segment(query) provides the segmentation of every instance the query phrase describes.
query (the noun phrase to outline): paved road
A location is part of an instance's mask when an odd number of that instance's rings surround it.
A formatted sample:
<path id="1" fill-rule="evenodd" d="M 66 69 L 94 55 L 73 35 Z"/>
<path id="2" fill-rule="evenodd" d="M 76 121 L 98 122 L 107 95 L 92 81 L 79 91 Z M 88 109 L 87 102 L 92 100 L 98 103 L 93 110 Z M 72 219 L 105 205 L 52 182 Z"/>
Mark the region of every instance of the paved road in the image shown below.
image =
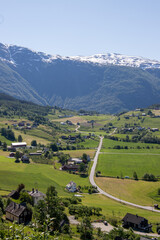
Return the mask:
<path id="1" fill-rule="evenodd" d="M 94 162 L 92 166 L 89 178 L 90 182 L 93 186 L 96 186 L 99 192 L 104 195 L 112 199 L 121 203 L 129 205 L 133 207 L 140 208 L 142 209 L 151 211 L 160 213 L 160 211 L 153 208 L 154 207 L 148 206 L 144 206 L 136 204 L 123 200 L 120 199 L 111 195 L 104 191 L 100 188 L 97 185 L 94 180 L 94 176 L 97 163 L 99 154 L 102 146 L 103 141 L 103 137 L 100 137 L 100 141 L 96 154 L 94 158 Z"/>

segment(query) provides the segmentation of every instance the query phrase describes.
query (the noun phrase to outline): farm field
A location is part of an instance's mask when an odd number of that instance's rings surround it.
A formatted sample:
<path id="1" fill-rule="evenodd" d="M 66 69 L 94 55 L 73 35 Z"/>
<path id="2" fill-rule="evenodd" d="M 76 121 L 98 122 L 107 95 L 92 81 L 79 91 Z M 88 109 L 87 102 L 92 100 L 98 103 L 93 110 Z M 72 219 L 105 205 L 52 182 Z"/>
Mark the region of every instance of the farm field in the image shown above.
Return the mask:
<path id="1" fill-rule="evenodd" d="M 124 200 L 141 205 L 152 206 L 155 204 L 159 204 L 160 202 L 160 194 L 158 199 L 157 191 L 158 193 L 158 188 L 160 188 L 160 182 L 152 182 L 142 181 L 140 180 L 138 181 L 127 179 L 107 178 L 105 177 L 97 177 L 96 180 L 97 185 L 102 189 L 108 193 L 123 200 Z M 157 195 L 157 199 L 155 198 L 154 197 L 154 193 L 156 197 Z"/>
<path id="2" fill-rule="evenodd" d="M 139 179 L 141 179 L 145 173 L 154 174 L 155 176 L 159 176 L 160 174 L 159 170 L 160 168 L 160 155 L 137 154 L 123 154 L 109 153 L 107 154 L 100 154 L 96 170 L 102 172 L 100 173 L 104 176 L 117 177 L 117 176 L 122 177 L 128 176 L 131 178 L 133 177 L 133 173 L 135 170 L 137 174 Z"/>
<path id="3" fill-rule="evenodd" d="M 95 154 L 95 150 L 91 150 L 85 149 L 83 150 L 68 150 L 62 151 L 63 153 L 68 154 L 72 157 L 78 158 L 82 156 L 83 154 L 84 153 L 85 153 L 91 157 L 89 158 L 93 158 Z"/>
<path id="4" fill-rule="evenodd" d="M 111 140 L 111 139 L 104 138 L 102 147 L 101 152 L 113 152 L 120 153 L 118 152 L 131 153 L 151 153 L 160 154 L 160 145 L 156 144 L 140 143 L 127 142 Z M 126 146 L 129 148 L 127 149 L 114 149 L 115 145 L 116 146 L 118 145 L 124 148 Z"/>
<path id="5" fill-rule="evenodd" d="M 77 124 L 77 122 L 82 123 L 86 122 L 86 119 L 84 119 L 80 116 L 72 116 L 74 117 L 59 118 L 51 120 L 54 122 L 64 122 L 68 120 L 72 122 L 73 124 Z"/>
<path id="6" fill-rule="evenodd" d="M 84 199 L 83 197 L 82 199 L 82 203 L 85 205 L 90 206 L 101 207 L 102 209 L 102 214 L 104 214 L 105 215 L 107 220 L 109 220 L 109 218 L 115 218 L 119 219 L 120 222 L 123 217 L 124 217 L 126 213 L 138 214 L 140 216 L 147 218 L 153 225 L 153 227 L 154 231 L 156 227 L 156 223 L 158 223 L 160 218 L 160 213 L 156 213 L 149 211 L 147 211 L 129 206 L 119 203 L 108 198 L 102 195 L 98 194 L 94 194 L 92 195 L 85 195 Z"/>
<path id="7" fill-rule="evenodd" d="M 23 139 L 23 141 L 27 143 L 29 146 L 31 143 L 31 142 L 33 139 L 37 141 L 37 143 L 46 144 L 50 143 L 49 142 L 49 141 L 41 137 L 34 136 L 27 133 L 28 134 L 24 134 L 22 131 L 16 130 L 14 130 L 15 136 L 17 139 L 19 134 L 20 135 L 21 135 Z"/>
<path id="8" fill-rule="evenodd" d="M 3 156 L 0 156 L 0 189 L 3 190 L 12 190 L 16 188 L 18 184 L 23 183 L 25 184 L 27 190 L 31 190 L 33 187 L 38 189 L 45 193 L 47 189 L 48 186 L 53 185 L 54 185 L 59 193 L 60 196 L 70 195 L 64 190 L 66 185 L 67 184 L 71 181 L 75 181 L 77 185 L 85 186 L 83 185 L 90 185 L 88 178 L 83 178 L 79 176 L 74 174 L 70 174 L 66 172 L 58 170 L 55 170 L 53 166 L 52 165 L 40 164 L 32 164 L 14 163 L 15 159 L 7 158 Z"/>

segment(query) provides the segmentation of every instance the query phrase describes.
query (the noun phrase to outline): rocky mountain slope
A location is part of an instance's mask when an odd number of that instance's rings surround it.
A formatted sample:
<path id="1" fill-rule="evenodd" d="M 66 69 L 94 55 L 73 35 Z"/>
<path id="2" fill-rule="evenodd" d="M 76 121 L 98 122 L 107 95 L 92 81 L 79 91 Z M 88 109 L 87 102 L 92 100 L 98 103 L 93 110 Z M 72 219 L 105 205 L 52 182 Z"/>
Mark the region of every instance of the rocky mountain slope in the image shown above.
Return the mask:
<path id="1" fill-rule="evenodd" d="M 0 91 L 9 94 L 18 98 L 31 101 L 45 105 L 55 105 L 67 108 L 79 110 L 79 109 L 94 110 L 106 113 L 114 113 L 139 107 L 145 107 L 152 104 L 160 102 L 160 62 L 154 60 L 150 60 L 139 57 L 131 57 L 118 54 L 95 55 L 90 57 L 63 57 L 56 55 L 48 55 L 44 53 L 33 51 L 29 49 L 12 45 L 8 45 L 0 44 Z"/>

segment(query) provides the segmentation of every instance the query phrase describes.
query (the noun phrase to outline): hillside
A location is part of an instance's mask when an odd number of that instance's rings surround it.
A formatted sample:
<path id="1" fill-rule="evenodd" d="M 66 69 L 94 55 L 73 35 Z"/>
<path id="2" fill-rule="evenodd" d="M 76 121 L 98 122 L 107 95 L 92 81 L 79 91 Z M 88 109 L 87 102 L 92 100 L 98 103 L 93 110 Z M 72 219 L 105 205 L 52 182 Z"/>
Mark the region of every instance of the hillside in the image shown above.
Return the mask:
<path id="1" fill-rule="evenodd" d="M 54 56 L 39 52 L 35 52 L 29 49 L 12 45 L 11 46 L 0 44 L 0 83 L 1 81 L 0 91 L 17 97 L 21 99 L 44 105 L 55 105 L 65 108 L 79 110 L 79 109 L 94 110 L 103 113 L 114 113 L 131 110 L 138 107 L 144 107 L 159 102 L 160 96 L 160 62 L 136 57 L 129 57 L 118 54 L 97 55 L 89 57 L 68 57 Z"/>

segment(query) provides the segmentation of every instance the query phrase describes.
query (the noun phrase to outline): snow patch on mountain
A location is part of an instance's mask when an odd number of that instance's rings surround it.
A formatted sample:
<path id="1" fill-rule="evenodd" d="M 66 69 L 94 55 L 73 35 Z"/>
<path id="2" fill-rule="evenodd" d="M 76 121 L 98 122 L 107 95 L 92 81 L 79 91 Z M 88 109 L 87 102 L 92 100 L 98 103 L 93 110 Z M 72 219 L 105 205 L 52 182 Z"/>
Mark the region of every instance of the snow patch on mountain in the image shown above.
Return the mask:
<path id="1" fill-rule="evenodd" d="M 113 65 L 126 66 L 135 67 L 139 67 L 143 69 L 150 68 L 160 68 L 160 62 L 156 60 L 152 60 L 145 58 L 132 56 L 128 56 L 115 53 L 108 53 L 106 54 L 98 54 L 91 56 L 74 56 L 69 58 L 71 59 L 83 62 L 93 63 L 101 65 Z"/>
<path id="2" fill-rule="evenodd" d="M 41 52 L 37 52 L 30 49 L 13 45 L 1 44 L 0 42 L 0 60 L 7 62 L 15 66 L 17 65 L 16 59 L 18 55 L 24 54 L 28 57 L 28 61 L 34 62 L 33 61 L 37 62 L 41 61 L 47 63 L 52 63 L 57 60 L 64 60 L 81 62 L 102 65 L 102 66 L 107 65 L 114 65 L 123 66 L 136 67 L 144 69 L 151 68 L 160 68 L 160 61 L 147 59 L 147 58 L 133 56 L 129 56 L 115 53 L 99 54 L 94 55 L 90 56 L 79 56 L 63 57 L 59 55 L 52 55 Z"/>

